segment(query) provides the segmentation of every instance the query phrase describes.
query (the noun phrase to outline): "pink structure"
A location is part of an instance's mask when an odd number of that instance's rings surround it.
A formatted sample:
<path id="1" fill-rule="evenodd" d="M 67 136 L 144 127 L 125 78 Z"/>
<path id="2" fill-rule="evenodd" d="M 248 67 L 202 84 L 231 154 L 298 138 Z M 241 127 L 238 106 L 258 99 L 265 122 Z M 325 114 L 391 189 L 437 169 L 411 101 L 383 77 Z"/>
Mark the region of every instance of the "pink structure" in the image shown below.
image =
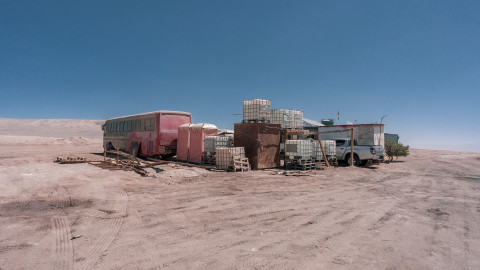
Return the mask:
<path id="1" fill-rule="evenodd" d="M 188 161 L 196 163 L 202 163 L 202 161 L 204 150 L 204 142 L 205 136 L 213 136 L 217 135 L 217 127 L 212 124 L 207 124 L 202 123 L 198 124 L 194 124 L 189 127 L 190 131 L 190 143 L 189 148 Z"/>
<path id="2" fill-rule="evenodd" d="M 180 125 L 178 128 L 177 152 L 177 159 L 180 160 L 184 161 L 188 161 L 190 144 L 190 126 L 192 126 L 192 124 L 186 123 L 187 124 Z"/>

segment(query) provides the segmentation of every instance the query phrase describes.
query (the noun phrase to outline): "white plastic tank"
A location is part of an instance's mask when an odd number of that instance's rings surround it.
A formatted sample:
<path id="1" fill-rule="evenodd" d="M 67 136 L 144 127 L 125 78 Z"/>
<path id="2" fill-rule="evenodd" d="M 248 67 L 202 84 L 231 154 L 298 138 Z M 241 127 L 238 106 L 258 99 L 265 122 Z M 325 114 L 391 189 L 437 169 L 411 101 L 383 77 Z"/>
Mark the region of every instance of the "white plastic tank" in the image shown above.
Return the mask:
<path id="1" fill-rule="evenodd" d="M 290 159 L 301 160 L 305 160 L 310 159 L 315 156 L 313 156 L 313 140 L 310 139 L 306 140 L 286 140 L 285 145 L 285 156 L 286 156 Z"/>
<path id="2" fill-rule="evenodd" d="M 282 129 L 283 128 L 293 128 L 294 121 L 293 116 L 294 118 L 293 110 L 285 109 L 272 109 L 270 115 L 270 123 L 281 124 Z"/>
<path id="3" fill-rule="evenodd" d="M 336 145 L 335 141 L 331 140 L 322 140 L 322 145 L 325 152 L 325 154 L 327 158 L 336 156 Z M 319 142 L 318 140 L 314 140 L 312 141 L 313 145 L 313 157 L 314 157 L 318 160 L 323 160 L 323 157 Z"/>
<path id="4" fill-rule="evenodd" d="M 303 128 L 303 113 L 302 111 L 294 110 L 293 111 L 293 128 Z"/>
<path id="5" fill-rule="evenodd" d="M 270 110 L 271 104 L 269 100 L 258 99 L 255 99 L 251 100 L 244 100 L 243 103 L 243 120 L 246 121 L 270 121 Z"/>
<path id="6" fill-rule="evenodd" d="M 211 155 L 215 154 L 217 148 L 225 148 L 230 146 L 231 137 L 227 136 L 205 136 L 204 143 L 204 152 Z"/>
<path id="7" fill-rule="evenodd" d="M 322 140 L 322 145 L 324 149 L 325 153 L 327 157 L 335 157 L 336 155 L 336 142 L 333 140 Z"/>
<path id="8" fill-rule="evenodd" d="M 233 165 L 233 161 L 234 157 L 245 157 L 245 151 L 244 147 L 229 147 L 227 148 L 218 148 L 216 154 L 216 165 L 217 169 L 226 170 L 230 169 Z"/>

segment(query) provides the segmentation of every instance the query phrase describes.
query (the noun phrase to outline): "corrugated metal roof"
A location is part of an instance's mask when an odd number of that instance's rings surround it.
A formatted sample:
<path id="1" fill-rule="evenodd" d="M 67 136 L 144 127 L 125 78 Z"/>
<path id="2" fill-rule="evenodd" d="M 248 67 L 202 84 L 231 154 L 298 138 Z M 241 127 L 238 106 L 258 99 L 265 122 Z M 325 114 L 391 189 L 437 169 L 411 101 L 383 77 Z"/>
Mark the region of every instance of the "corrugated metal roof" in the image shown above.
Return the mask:
<path id="1" fill-rule="evenodd" d="M 373 124 L 360 124 L 344 125 L 340 125 L 324 126 L 320 126 L 318 127 L 325 128 L 333 128 L 331 127 L 349 128 L 363 126 L 383 126 L 386 124 L 379 124 L 375 123 Z"/>
<path id="2" fill-rule="evenodd" d="M 325 125 L 317 121 L 304 118 L 303 119 L 303 126 L 306 127 L 316 127 L 323 126 Z"/>

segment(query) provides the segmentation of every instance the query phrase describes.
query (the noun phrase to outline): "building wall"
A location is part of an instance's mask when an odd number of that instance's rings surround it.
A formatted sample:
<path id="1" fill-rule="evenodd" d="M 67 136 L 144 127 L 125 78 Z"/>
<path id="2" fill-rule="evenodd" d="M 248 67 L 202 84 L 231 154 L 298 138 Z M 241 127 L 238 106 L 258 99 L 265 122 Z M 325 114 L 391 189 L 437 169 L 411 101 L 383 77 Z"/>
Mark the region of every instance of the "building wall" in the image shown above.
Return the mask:
<path id="1" fill-rule="evenodd" d="M 319 136 L 322 140 L 327 139 L 350 138 L 351 134 L 351 129 L 354 128 L 354 136 L 357 141 L 359 145 L 380 145 L 384 146 L 384 124 L 361 124 L 359 125 L 347 125 L 325 126 L 318 127 Z"/>

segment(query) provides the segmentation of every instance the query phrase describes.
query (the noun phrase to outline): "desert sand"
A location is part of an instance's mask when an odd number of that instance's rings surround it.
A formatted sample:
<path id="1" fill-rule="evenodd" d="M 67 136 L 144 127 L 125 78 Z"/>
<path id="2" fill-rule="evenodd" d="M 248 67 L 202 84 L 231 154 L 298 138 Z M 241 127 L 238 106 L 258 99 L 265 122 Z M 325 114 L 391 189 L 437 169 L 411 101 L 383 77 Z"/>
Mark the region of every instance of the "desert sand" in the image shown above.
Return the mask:
<path id="1" fill-rule="evenodd" d="M 161 165 L 149 170 L 150 177 L 143 177 L 133 172 L 105 170 L 88 164 L 53 164 L 55 157 L 79 156 L 94 160 L 102 158 L 101 121 L 79 120 L 28 120 L 0 119 L 0 269 L 480 269 L 480 153 L 441 151 L 411 150 L 411 155 L 396 162 L 364 168 L 340 167 L 312 172 L 299 176 L 286 176 L 282 170 L 268 170 L 239 173 L 218 172 L 175 165 Z"/>

